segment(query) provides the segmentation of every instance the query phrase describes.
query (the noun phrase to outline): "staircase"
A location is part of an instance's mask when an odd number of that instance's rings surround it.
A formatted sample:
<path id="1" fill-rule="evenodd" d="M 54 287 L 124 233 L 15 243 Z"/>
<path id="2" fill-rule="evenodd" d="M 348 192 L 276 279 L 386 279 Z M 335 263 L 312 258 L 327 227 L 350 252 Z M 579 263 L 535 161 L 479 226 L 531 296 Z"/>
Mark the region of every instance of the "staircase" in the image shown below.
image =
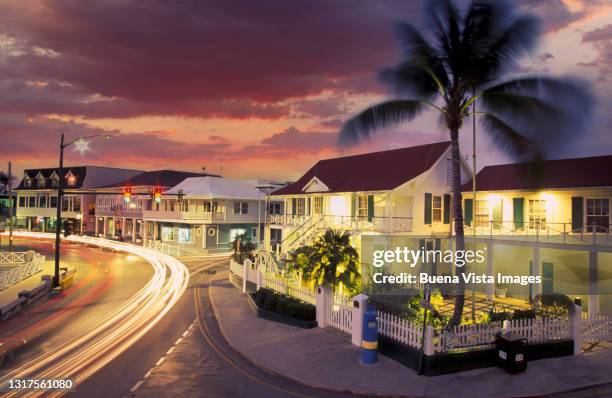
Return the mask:
<path id="1" fill-rule="evenodd" d="M 321 216 L 311 216 L 302 224 L 283 239 L 279 246 L 277 256 L 280 258 L 286 257 L 289 252 L 305 245 L 313 243 L 315 238 L 317 237 L 320 231 L 325 228 L 325 219 Z"/>

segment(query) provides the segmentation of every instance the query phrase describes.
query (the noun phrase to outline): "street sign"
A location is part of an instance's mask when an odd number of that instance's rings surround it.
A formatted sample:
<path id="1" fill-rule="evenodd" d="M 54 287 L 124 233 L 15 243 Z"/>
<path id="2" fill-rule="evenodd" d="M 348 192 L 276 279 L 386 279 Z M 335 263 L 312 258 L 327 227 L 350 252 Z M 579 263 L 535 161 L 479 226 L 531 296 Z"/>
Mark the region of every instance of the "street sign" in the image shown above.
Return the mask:
<path id="1" fill-rule="evenodd" d="M 429 302 L 421 299 L 419 303 L 421 307 L 427 310 L 432 311 L 434 310 L 433 305 Z"/>

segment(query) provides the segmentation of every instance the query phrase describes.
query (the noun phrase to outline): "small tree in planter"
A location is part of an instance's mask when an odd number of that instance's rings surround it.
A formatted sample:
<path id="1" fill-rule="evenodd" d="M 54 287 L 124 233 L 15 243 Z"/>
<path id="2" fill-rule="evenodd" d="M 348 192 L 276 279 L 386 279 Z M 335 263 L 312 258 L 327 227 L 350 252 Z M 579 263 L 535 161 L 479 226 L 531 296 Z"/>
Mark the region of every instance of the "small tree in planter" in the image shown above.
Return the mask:
<path id="1" fill-rule="evenodd" d="M 495 289 L 495 296 L 498 298 L 506 298 L 507 296 L 508 289 L 508 285 L 504 283 L 497 283 Z"/>
<path id="2" fill-rule="evenodd" d="M 233 260 L 241 264 L 247 259 L 255 262 L 255 244 L 251 240 L 247 238 L 246 234 L 242 234 L 236 236 L 232 244 L 233 253 L 231 257 Z"/>

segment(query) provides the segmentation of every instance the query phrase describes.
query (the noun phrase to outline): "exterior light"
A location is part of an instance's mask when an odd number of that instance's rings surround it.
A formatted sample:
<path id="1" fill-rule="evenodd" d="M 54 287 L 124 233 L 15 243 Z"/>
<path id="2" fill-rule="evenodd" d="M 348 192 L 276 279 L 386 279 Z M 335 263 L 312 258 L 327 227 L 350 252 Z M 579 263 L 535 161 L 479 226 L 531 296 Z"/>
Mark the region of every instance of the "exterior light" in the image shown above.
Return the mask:
<path id="1" fill-rule="evenodd" d="M 79 212 L 76 216 L 76 219 L 80 220 L 82 217 L 82 216 Z"/>

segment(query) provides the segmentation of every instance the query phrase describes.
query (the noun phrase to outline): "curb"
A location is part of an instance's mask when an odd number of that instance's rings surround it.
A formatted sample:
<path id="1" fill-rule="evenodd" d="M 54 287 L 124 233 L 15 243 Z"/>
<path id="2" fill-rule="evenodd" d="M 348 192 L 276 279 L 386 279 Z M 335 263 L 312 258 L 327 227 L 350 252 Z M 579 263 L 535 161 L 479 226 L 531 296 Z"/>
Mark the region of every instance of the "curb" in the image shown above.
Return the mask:
<path id="1" fill-rule="evenodd" d="M 253 365 L 262 370 L 270 374 L 284 378 L 306 387 L 340 393 L 349 393 L 360 396 L 374 397 L 403 398 L 423 398 L 427 396 L 419 395 L 394 395 L 382 394 L 376 391 L 371 391 L 357 390 L 350 388 L 340 388 L 333 386 L 304 382 L 304 381 L 291 376 L 286 375 L 270 369 L 255 359 L 238 349 L 227 335 L 222 324 L 219 320 L 221 317 L 211 293 L 212 289 L 209 288 L 209 297 L 213 311 L 217 320 L 221 334 L 230 347 Z M 218 279 L 210 282 L 210 287 L 217 285 L 218 287 L 219 282 L 225 282 L 226 280 Z M 234 285 L 229 281 L 233 288 Z M 239 294 L 244 295 L 240 291 Z"/>

